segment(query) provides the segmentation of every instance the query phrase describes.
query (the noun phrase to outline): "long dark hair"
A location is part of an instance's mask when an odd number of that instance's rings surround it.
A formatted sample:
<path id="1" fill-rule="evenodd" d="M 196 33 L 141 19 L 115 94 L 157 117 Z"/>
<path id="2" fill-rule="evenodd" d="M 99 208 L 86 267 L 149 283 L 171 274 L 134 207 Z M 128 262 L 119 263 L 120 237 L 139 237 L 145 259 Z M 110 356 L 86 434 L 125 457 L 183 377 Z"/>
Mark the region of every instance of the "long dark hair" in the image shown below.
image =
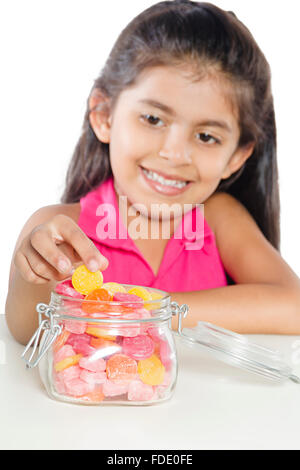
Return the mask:
<path id="1" fill-rule="evenodd" d="M 144 11 L 131 21 L 118 38 L 99 76 L 95 81 L 92 90 L 98 89 L 107 96 L 113 108 L 120 93 L 127 87 L 133 84 L 142 70 L 149 66 L 180 64 L 189 61 L 200 68 L 206 65 L 218 66 L 222 73 L 233 83 L 239 111 L 240 147 L 255 141 L 254 152 L 241 169 L 227 179 L 220 182 L 217 191 L 224 191 L 231 194 L 247 208 L 265 236 L 276 249 L 280 251 L 280 207 L 276 149 L 276 129 L 273 100 L 271 89 L 271 75 L 269 65 L 250 32 L 237 18 L 234 13 L 224 11 L 213 4 L 186 0 L 160 1 Z M 109 156 L 109 145 L 98 140 L 89 122 L 89 105 L 87 105 L 81 136 L 75 149 L 67 174 L 66 185 L 61 201 L 65 203 L 78 202 L 82 197 L 108 179 L 112 174 Z"/>

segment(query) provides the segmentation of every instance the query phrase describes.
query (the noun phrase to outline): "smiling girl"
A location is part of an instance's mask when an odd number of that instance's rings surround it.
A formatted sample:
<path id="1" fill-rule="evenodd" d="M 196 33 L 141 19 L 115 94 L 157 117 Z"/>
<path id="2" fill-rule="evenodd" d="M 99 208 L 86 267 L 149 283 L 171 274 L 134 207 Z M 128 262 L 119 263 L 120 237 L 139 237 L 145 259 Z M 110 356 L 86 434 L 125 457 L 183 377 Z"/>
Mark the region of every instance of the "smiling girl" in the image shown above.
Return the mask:
<path id="1" fill-rule="evenodd" d="M 6 306 L 7 322 L 12 333 L 19 342 L 26 343 L 36 327 L 35 303 L 47 300 L 56 283 L 69 276 L 76 264 L 84 262 L 91 271 L 105 270 L 105 280 L 156 287 L 172 293 L 172 299 L 189 305 L 190 311 L 184 326 L 194 326 L 200 319 L 243 333 L 300 334 L 300 281 L 279 254 L 279 196 L 276 153 L 276 131 L 269 65 L 247 28 L 230 12 L 224 11 L 211 4 L 184 0 L 157 3 L 140 14 L 122 31 L 89 95 L 82 133 L 72 159 L 61 204 L 41 208 L 27 221 L 18 239 L 13 257 Z M 104 232 L 99 233 L 99 222 L 104 208 L 111 207 L 118 216 L 114 221 L 125 236 L 107 237 Z M 146 229 L 154 218 L 160 229 L 159 237 L 151 237 Z M 131 228 L 136 222 L 148 236 L 133 237 Z M 166 225 L 170 228 L 168 238 L 161 235 Z M 198 228 L 195 232 L 196 221 L 203 221 Z M 153 206 L 160 208 L 153 217 Z M 127 204 L 120 204 L 121 197 Z"/>

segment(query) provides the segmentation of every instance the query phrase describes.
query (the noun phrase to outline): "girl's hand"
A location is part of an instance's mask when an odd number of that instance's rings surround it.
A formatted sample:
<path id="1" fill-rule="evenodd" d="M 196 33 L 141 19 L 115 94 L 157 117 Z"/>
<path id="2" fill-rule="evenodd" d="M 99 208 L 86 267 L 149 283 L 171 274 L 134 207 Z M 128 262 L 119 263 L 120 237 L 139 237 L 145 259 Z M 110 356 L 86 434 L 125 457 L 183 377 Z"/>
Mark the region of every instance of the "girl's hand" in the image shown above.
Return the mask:
<path id="1" fill-rule="evenodd" d="M 60 281 L 70 276 L 75 265 L 85 264 L 90 271 L 105 270 L 108 266 L 108 261 L 99 251 L 91 241 L 71 218 L 62 214 L 57 214 L 47 222 L 37 226 L 23 240 L 15 254 L 13 260 L 22 277 L 28 282 L 36 284 L 45 284 L 51 280 Z"/>

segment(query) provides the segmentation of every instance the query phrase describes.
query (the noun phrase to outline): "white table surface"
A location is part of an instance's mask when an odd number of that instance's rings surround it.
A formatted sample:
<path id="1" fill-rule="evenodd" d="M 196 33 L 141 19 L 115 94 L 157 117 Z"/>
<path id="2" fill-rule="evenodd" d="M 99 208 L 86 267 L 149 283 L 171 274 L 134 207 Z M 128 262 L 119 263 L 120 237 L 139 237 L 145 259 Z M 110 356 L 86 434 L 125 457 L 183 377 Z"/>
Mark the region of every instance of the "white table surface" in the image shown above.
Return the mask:
<path id="1" fill-rule="evenodd" d="M 49 398 L 40 380 L 38 369 L 26 370 L 24 362 L 19 358 L 24 348 L 12 338 L 7 328 L 4 315 L 0 315 L 0 449 L 106 449 L 110 450 L 143 449 L 161 450 L 208 449 L 300 449 L 300 386 L 288 380 L 278 384 L 259 376 L 222 363 L 205 353 L 196 352 L 182 344 L 176 339 L 179 363 L 179 374 L 174 396 L 168 402 L 148 407 L 120 406 L 83 406 L 58 402 Z M 281 351 L 289 364 L 293 366 L 294 372 L 300 376 L 300 337 L 252 335 L 248 337 L 255 343 Z"/>

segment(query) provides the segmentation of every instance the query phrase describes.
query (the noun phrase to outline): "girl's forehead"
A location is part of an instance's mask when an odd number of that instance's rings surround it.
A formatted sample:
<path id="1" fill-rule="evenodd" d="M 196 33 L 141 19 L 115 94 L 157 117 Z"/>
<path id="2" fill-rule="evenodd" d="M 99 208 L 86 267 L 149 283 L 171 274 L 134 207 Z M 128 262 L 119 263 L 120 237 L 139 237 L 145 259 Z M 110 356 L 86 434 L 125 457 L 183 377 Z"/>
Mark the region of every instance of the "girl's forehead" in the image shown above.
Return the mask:
<path id="1" fill-rule="evenodd" d="M 200 114 L 207 113 L 221 115 L 233 124 L 237 121 L 237 111 L 234 102 L 234 95 L 233 86 L 220 72 L 209 70 L 197 77 L 192 69 L 185 69 L 177 67 L 158 66 L 144 69 L 133 84 L 123 92 L 124 98 L 132 104 L 144 103 L 152 101 L 163 104 L 179 115 L 186 114 L 196 119 Z"/>

